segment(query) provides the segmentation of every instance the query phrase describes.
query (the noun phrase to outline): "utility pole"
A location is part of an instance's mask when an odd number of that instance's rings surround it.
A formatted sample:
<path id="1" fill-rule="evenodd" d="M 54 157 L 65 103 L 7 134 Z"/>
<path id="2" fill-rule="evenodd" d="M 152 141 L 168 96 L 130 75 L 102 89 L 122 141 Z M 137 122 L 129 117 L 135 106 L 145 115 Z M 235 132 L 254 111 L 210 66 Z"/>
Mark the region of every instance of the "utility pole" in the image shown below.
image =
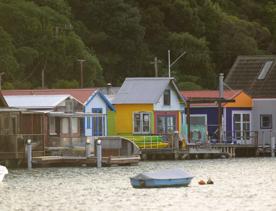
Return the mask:
<path id="1" fill-rule="evenodd" d="M 42 86 L 41 86 L 43 90 L 45 87 L 45 71 L 47 63 L 47 59 L 42 70 L 41 74 L 41 78 Z"/>
<path id="2" fill-rule="evenodd" d="M 168 74 L 170 79 L 171 75 L 171 68 L 180 58 L 186 54 L 185 50 L 183 53 L 181 53 L 171 64 L 170 51 L 169 49 L 168 52 Z"/>
<path id="3" fill-rule="evenodd" d="M 46 70 L 42 69 L 41 78 L 42 76 L 42 89 L 44 89 L 45 83 L 44 84 L 45 80 L 45 71 Z"/>
<path id="4" fill-rule="evenodd" d="M 160 62 L 162 61 L 157 59 L 159 58 L 155 57 L 153 62 L 150 62 L 150 64 L 154 64 L 155 72 L 155 77 L 158 77 L 158 63 L 162 63 Z"/>
<path id="5" fill-rule="evenodd" d="M 1 72 L 0 75 L 0 90 L 2 90 L 2 77 L 5 73 L 6 72 Z"/>
<path id="6" fill-rule="evenodd" d="M 78 59 L 78 60 L 80 63 L 80 87 L 83 88 L 83 63 L 87 60 L 82 59 Z"/>

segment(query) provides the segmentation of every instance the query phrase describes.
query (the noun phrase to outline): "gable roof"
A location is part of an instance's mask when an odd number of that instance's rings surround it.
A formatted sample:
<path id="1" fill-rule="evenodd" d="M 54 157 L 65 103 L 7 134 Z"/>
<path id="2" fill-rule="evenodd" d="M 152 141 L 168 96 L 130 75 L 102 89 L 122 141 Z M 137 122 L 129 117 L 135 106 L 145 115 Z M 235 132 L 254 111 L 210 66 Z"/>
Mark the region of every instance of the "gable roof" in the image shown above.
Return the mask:
<path id="1" fill-rule="evenodd" d="M 55 107 L 68 98 L 73 98 L 69 95 L 22 95 L 18 96 L 4 96 L 5 99 L 9 106 L 10 107 L 19 108 L 38 109 L 50 109 Z"/>
<path id="2" fill-rule="evenodd" d="M 17 96 L 22 95 L 70 95 L 83 104 L 87 103 L 86 102 L 93 94 L 97 89 L 98 88 L 84 88 L 82 89 L 35 89 L 15 90 L 2 90 L 3 95 L 6 96 L 10 95 L 9 96 L 13 95 Z"/>
<path id="3" fill-rule="evenodd" d="M 115 111 L 115 109 L 113 105 L 112 105 L 110 100 L 100 91 L 97 91 L 91 96 L 90 97 L 86 102 L 86 104 L 88 104 L 93 100 L 96 95 L 97 95 L 104 101 L 106 105 L 110 110 Z"/>
<path id="4" fill-rule="evenodd" d="M 193 98 L 219 98 L 219 91 L 217 90 L 194 90 L 190 91 L 181 91 L 182 96 L 186 99 Z M 241 90 L 224 90 L 224 98 L 227 99 L 233 99 L 237 96 L 243 91 Z M 201 107 L 207 106 L 210 107 L 217 107 L 217 105 L 214 101 L 214 103 L 209 103 L 193 104 L 190 106 Z"/>
<path id="5" fill-rule="evenodd" d="M 183 102 L 184 101 L 175 83 L 173 78 L 158 77 L 152 78 L 148 77 L 150 78 L 126 78 L 122 86 L 116 95 L 114 101 L 113 99 L 113 104 L 152 104 L 157 103 L 164 91 L 170 84 L 172 87 L 176 92 L 181 102 Z"/>
<path id="6" fill-rule="evenodd" d="M 225 82 L 228 85 L 233 89 L 241 89 L 254 98 L 276 98 L 276 55 L 264 55 L 260 56 L 256 55 L 257 56 L 238 56 L 227 76 Z"/>

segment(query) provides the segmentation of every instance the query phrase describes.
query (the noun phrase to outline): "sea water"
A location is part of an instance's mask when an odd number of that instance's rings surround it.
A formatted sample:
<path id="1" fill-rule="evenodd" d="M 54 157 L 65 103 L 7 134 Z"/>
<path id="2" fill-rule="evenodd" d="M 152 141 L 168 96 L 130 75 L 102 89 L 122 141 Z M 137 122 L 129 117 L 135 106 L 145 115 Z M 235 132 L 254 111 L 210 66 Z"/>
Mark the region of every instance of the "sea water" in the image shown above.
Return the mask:
<path id="1" fill-rule="evenodd" d="M 104 167 L 99 169 L 87 167 L 53 168 L 35 168 L 31 170 L 20 169 L 14 170 L 10 169 L 8 174 L 0 185 L 0 211 L 19 210 L 117 210 L 216 210 L 276 210 L 276 158 L 245 158 L 243 159 L 192 160 L 178 161 L 168 161 L 140 162 L 138 166 L 110 167 Z M 189 187 L 153 189 L 135 189 L 131 187 L 129 178 L 141 172 L 156 171 L 170 168 L 178 168 L 183 169 L 195 176 Z M 214 185 L 199 185 L 198 181 L 202 179 L 206 181 L 209 177 L 214 181 Z"/>

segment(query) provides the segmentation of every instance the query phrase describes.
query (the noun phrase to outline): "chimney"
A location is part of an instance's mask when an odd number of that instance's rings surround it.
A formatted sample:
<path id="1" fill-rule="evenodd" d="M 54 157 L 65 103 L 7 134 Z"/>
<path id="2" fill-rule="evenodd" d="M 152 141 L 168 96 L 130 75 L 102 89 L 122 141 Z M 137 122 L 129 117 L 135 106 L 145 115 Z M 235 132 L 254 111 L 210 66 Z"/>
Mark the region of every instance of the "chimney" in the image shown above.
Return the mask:
<path id="1" fill-rule="evenodd" d="M 107 95 L 113 94 L 111 92 L 112 83 L 111 85 L 111 83 L 107 83 L 106 92 L 107 90 Z"/>
<path id="2" fill-rule="evenodd" d="M 225 74 L 221 73 L 219 75 L 219 96 L 220 98 L 224 98 L 224 81 L 223 83 L 224 79 L 224 75 Z"/>

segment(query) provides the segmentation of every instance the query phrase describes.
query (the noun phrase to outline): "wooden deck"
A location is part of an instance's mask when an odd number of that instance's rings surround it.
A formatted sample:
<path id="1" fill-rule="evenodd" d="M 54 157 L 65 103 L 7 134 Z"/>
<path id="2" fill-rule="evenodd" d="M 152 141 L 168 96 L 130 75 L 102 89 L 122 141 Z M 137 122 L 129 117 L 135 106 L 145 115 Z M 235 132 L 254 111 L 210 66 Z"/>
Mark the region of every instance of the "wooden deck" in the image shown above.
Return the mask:
<path id="1" fill-rule="evenodd" d="M 186 149 L 174 149 L 170 148 L 154 149 L 141 149 L 142 155 L 142 160 L 151 160 L 174 159 L 182 159 L 205 158 L 217 158 L 224 157 L 228 158 L 232 157 L 255 156 L 257 155 L 257 151 L 258 147 L 253 144 L 226 144 L 220 143 L 222 144 L 209 144 L 205 145 L 199 144 L 201 145 L 194 144 L 188 145 Z"/>
<path id="2" fill-rule="evenodd" d="M 33 157 L 32 159 L 32 163 L 36 166 L 57 166 L 55 165 L 61 166 L 66 165 L 79 166 L 83 165 L 92 166 L 96 166 L 96 164 L 97 160 L 95 156 L 88 157 L 88 158 L 84 157 L 74 156 L 42 156 L 38 157 Z M 104 157 L 102 158 L 102 162 L 103 166 L 125 165 L 137 165 L 140 160 L 140 156 L 133 156 L 121 157 L 123 156 L 118 157 L 114 156 L 109 156 L 111 157 Z"/>

